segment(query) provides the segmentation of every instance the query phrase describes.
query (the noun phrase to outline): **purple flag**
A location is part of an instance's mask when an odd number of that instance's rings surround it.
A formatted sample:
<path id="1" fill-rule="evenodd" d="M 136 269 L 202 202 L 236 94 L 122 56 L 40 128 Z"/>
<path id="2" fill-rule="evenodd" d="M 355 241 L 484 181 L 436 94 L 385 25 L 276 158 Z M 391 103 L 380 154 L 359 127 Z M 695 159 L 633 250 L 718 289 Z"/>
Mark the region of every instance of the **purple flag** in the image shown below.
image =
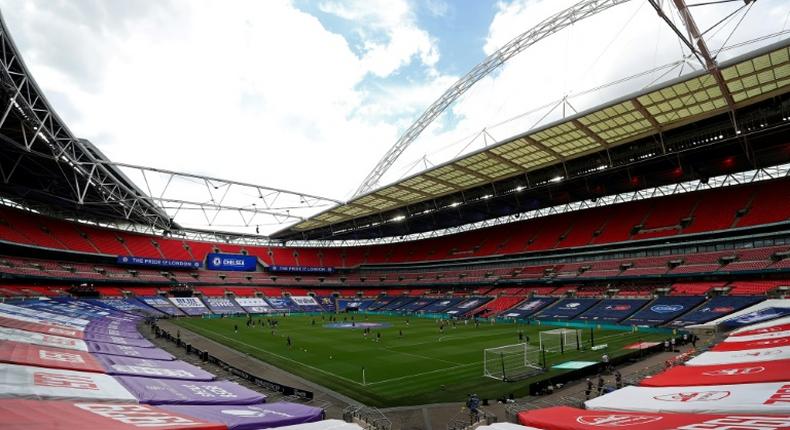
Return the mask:
<path id="1" fill-rule="evenodd" d="M 115 336 L 142 339 L 143 337 L 138 331 L 135 324 L 127 323 L 112 322 L 108 324 L 98 324 L 92 322 L 83 330 L 87 333 L 93 333 L 99 335 Z"/>
<path id="2" fill-rule="evenodd" d="M 313 422 L 323 419 L 324 415 L 323 409 L 294 403 L 279 402 L 270 404 L 250 405 L 205 405 L 201 406 L 179 405 L 162 405 L 161 408 L 180 414 L 212 422 L 218 422 L 226 424 L 229 430 L 251 430 L 264 429 Z"/>
<path id="3" fill-rule="evenodd" d="M 95 357 L 101 364 L 104 368 L 107 374 L 148 377 L 168 379 L 177 379 L 199 381 L 210 381 L 215 379 L 214 375 L 200 368 L 179 360 L 167 361 L 108 355 L 100 354 L 96 354 Z"/>
<path id="4" fill-rule="evenodd" d="M 89 341 L 122 345 L 144 348 L 153 348 L 156 346 L 146 339 L 136 339 L 114 336 L 109 336 L 92 333 L 84 333 L 84 340 Z"/>
<path id="5" fill-rule="evenodd" d="M 119 382 L 142 403 L 155 405 L 164 404 L 195 405 L 226 405 L 259 404 L 264 402 L 265 396 L 235 383 L 228 381 L 212 381 L 208 382 L 176 380 L 126 376 L 118 376 L 114 378 Z"/>
<path id="6" fill-rule="evenodd" d="M 158 348 L 142 348 L 130 346 L 105 343 L 101 343 L 88 341 L 87 344 L 89 352 L 95 353 L 122 356 L 158 360 L 174 360 L 174 357 L 170 354 Z"/>
<path id="7" fill-rule="evenodd" d="M 87 334 L 99 336 L 111 336 L 124 338 L 137 339 L 145 339 L 136 329 L 113 329 L 105 327 L 88 327 L 83 331 Z"/>
<path id="8" fill-rule="evenodd" d="M 106 319 L 102 320 L 92 320 L 85 329 L 89 330 L 94 329 L 103 329 L 125 331 L 137 331 L 136 323 L 129 321 L 109 320 Z"/>
<path id="9" fill-rule="evenodd" d="M 89 327 L 84 330 L 85 335 L 96 336 L 112 336 L 124 338 L 137 339 L 144 339 L 144 337 L 134 329 L 111 329 L 104 327 Z"/>

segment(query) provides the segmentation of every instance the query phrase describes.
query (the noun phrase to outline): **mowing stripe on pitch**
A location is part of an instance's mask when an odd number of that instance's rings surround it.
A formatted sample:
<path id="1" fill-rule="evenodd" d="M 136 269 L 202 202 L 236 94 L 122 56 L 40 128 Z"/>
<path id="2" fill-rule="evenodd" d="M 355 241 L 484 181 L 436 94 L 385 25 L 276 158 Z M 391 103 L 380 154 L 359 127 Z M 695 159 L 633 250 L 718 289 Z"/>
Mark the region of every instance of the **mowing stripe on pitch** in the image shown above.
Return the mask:
<path id="1" fill-rule="evenodd" d="M 449 364 L 455 365 L 459 365 L 463 363 L 459 363 L 434 357 L 425 356 L 418 354 L 400 351 L 385 347 L 380 348 L 382 349 L 391 352 L 399 354 L 406 355 L 418 358 L 437 361 L 443 362 Z"/>
<path id="2" fill-rule="evenodd" d="M 261 349 L 257 347 L 210 330 L 208 330 L 209 332 L 233 342 L 244 345 L 256 350 L 279 358 L 311 369 L 345 381 L 356 384 L 357 385 L 366 386 L 360 382 L 350 379 L 304 363 L 272 352 Z M 196 329 L 196 331 L 203 331 L 203 329 Z"/>
<path id="3" fill-rule="evenodd" d="M 478 365 L 483 361 L 478 361 L 446 368 L 438 369 L 399 377 L 368 383 L 367 386 L 376 385 L 400 380 L 413 378 L 430 374 L 444 372 L 449 370 L 453 370 L 471 366 L 474 365 Z"/>

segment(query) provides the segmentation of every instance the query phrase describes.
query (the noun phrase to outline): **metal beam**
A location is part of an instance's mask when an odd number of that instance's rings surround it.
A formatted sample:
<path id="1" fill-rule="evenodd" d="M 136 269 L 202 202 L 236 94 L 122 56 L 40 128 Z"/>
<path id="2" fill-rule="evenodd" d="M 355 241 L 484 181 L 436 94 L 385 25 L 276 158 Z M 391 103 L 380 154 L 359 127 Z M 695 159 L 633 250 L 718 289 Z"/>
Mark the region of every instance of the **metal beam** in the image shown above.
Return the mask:
<path id="1" fill-rule="evenodd" d="M 566 162 L 566 157 L 561 154 L 555 150 L 536 140 L 528 136 L 525 136 L 520 139 L 522 139 L 533 146 L 534 146 L 552 155 L 564 163 Z"/>
<path id="2" fill-rule="evenodd" d="M 244 187 L 254 188 L 263 191 L 287 194 L 329 202 L 336 204 L 342 204 L 343 202 L 333 199 L 321 196 L 262 185 L 220 178 L 211 176 L 195 174 L 164 169 L 111 161 L 105 161 L 104 164 L 136 170 L 142 172 L 148 172 L 171 175 L 178 177 L 198 179 L 214 183 L 232 185 L 238 185 Z"/>
<path id="3" fill-rule="evenodd" d="M 431 195 L 422 191 L 413 188 L 402 184 L 400 183 L 396 183 L 396 184 L 389 185 L 394 188 L 420 195 L 421 196 L 425 198 L 429 198 L 432 196 Z M 402 203 L 407 203 L 406 201 L 402 201 Z"/>
<path id="4" fill-rule="evenodd" d="M 483 181 L 490 182 L 493 178 L 473 170 L 456 162 L 451 165 L 452 167 L 479 179 Z"/>
<path id="5" fill-rule="evenodd" d="M 0 14 L 0 82 L 10 96 L 8 101 L 12 106 L 8 115 L 14 113 L 21 125 L 22 139 L 21 144 L 26 152 L 56 161 L 63 172 L 63 181 L 70 183 L 72 190 L 83 189 L 83 193 L 77 192 L 72 197 L 75 202 L 82 200 L 89 186 L 113 205 L 112 209 L 122 217 L 140 222 L 148 222 L 164 230 L 170 229 L 172 223 L 165 213 L 156 208 L 142 193 L 131 184 L 121 182 L 113 168 L 99 164 L 101 157 L 71 133 L 49 104 L 22 60 L 18 50 L 8 31 L 8 27 Z M 6 114 L 4 122 L 8 120 Z"/>
<path id="6" fill-rule="evenodd" d="M 516 55 L 542 40 L 575 23 L 595 15 L 617 5 L 625 3 L 631 0 L 585 0 L 546 19 L 510 41 L 479 64 L 445 91 L 404 133 L 387 152 L 359 186 L 354 195 L 356 197 L 369 192 L 375 188 L 384 174 L 395 162 L 398 158 L 432 121 L 442 113 L 478 81 Z"/>
<path id="7" fill-rule="evenodd" d="M 696 46 L 696 50 L 703 59 L 707 69 L 713 76 L 729 108 L 732 120 L 737 129 L 734 113 L 735 113 L 735 103 L 716 61 L 709 49 L 705 40 L 697 25 L 695 20 L 684 0 L 673 0 L 687 29 L 693 40 L 693 44 Z M 743 0 L 745 5 L 751 4 L 754 0 Z"/>
<path id="8" fill-rule="evenodd" d="M 507 165 L 512 168 L 519 170 L 517 171 L 522 171 L 523 167 L 514 162 L 513 162 L 502 156 L 491 151 L 484 152 L 489 157 L 498 161 L 503 164 Z"/>
<path id="9" fill-rule="evenodd" d="M 406 204 L 407 202 L 383 195 L 379 193 L 375 193 L 372 197 L 379 199 L 386 200 L 392 203 L 394 203 L 400 205 Z"/>
<path id="10" fill-rule="evenodd" d="M 436 177 L 426 174 L 422 176 L 425 177 L 427 181 L 431 181 L 452 189 L 454 191 L 458 191 L 459 187 L 457 185 L 440 178 Z"/>
<path id="11" fill-rule="evenodd" d="M 347 205 L 350 206 L 355 207 L 366 210 L 376 212 L 380 211 L 377 208 L 354 202 L 348 202 Z"/>
<path id="12" fill-rule="evenodd" d="M 636 110 L 655 128 L 657 132 L 661 132 L 662 128 L 661 126 L 651 113 L 647 110 L 643 104 L 636 98 L 636 97 L 630 100 Z"/>
<path id="13" fill-rule="evenodd" d="M 597 134 L 590 129 L 586 125 L 582 124 L 578 119 L 574 119 L 570 121 L 580 130 L 586 135 L 591 138 L 605 149 L 609 149 L 610 145 L 603 139 Z"/>

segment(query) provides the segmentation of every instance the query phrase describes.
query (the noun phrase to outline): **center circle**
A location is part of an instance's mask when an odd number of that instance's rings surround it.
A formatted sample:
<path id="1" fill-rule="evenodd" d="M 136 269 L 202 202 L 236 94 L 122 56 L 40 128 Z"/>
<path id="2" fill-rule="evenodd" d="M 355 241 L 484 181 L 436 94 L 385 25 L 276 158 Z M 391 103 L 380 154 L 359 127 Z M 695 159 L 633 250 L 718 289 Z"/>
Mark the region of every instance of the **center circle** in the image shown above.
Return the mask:
<path id="1" fill-rule="evenodd" d="M 366 322 L 338 322 L 336 323 L 327 323 L 322 326 L 326 328 L 337 329 L 359 329 L 372 328 L 370 329 L 379 328 L 388 328 L 392 325 L 388 323 Z"/>

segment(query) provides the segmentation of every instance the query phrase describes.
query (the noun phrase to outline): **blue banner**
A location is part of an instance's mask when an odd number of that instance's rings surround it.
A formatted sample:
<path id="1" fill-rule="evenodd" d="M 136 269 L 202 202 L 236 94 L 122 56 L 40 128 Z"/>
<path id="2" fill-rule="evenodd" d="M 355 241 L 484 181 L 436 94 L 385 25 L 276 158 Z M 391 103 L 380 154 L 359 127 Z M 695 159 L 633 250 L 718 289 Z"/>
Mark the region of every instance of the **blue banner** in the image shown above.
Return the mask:
<path id="1" fill-rule="evenodd" d="M 592 298 L 566 298 L 568 299 L 563 299 L 552 306 L 540 312 L 536 317 L 539 319 L 563 319 L 570 320 L 587 310 L 597 303 L 600 299 Z"/>
<path id="2" fill-rule="evenodd" d="M 653 326 L 666 323 L 688 312 L 701 304 L 705 301 L 705 297 L 697 296 L 663 296 L 650 303 L 624 321 L 624 324 L 633 325 L 642 325 Z"/>
<path id="3" fill-rule="evenodd" d="M 117 263 L 123 265 L 141 266 L 159 268 L 186 269 L 197 269 L 201 267 L 200 261 L 188 260 L 178 260 L 158 258 L 127 256 L 117 256 Z"/>
<path id="4" fill-rule="evenodd" d="M 293 266 L 273 265 L 267 267 L 267 271 L 275 273 L 301 273 L 324 274 L 331 274 L 335 272 L 335 267 L 311 266 Z"/>
<path id="5" fill-rule="evenodd" d="M 634 313 L 647 303 L 649 300 L 641 299 L 605 299 L 583 314 L 576 317 L 576 319 L 582 320 L 603 321 L 616 322 L 624 319 Z"/>
<path id="6" fill-rule="evenodd" d="M 206 268 L 209 270 L 236 271 L 255 271 L 257 266 L 257 257 L 253 256 L 229 254 L 209 253 L 206 260 Z"/>
<path id="7" fill-rule="evenodd" d="M 765 297 L 745 296 L 715 296 L 702 306 L 691 312 L 680 317 L 671 323 L 672 326 L 682 326 L 705 323 L 711 321 L 753 305 L 765 299 Z"/>
<path id="8" fill-rule="evenodd" d="M 776 307 L 768 307 L 762 309 L 741 315 L 737 317 L 731 318 L 724 321 L 720 324 L 725 330 L 730 330 L 762 322 L 764 322 L 790 315 L 790 308 Z"/>

